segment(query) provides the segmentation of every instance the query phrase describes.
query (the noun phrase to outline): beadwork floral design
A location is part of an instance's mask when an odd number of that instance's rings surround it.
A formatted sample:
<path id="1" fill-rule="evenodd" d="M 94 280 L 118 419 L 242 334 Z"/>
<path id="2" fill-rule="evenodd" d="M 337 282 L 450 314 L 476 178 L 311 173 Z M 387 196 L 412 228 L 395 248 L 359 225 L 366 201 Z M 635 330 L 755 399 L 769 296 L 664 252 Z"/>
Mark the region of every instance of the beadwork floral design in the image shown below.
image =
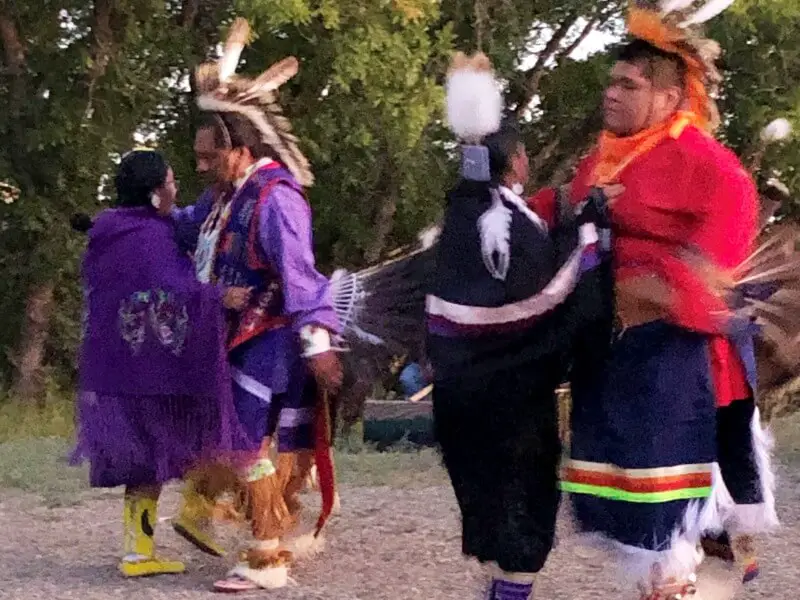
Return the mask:
<path id="1" fill-rule="evenodd" d="M 173 295 L 160 290 L 153 293 L 153 299 L 149 306 L 150 323 L 160 343 L 175 355 L 180 356 L 184 350 L 188 326 L 188 312 L 185 305 L 178 306 L 174 299 Z"/>
<path id="2" fill-rule="evenodd" d="M 119 310 L 119 327 L 121 336 L 131 348 L 134 355 L 139 353 L 147 336 L 148 323 L 158 342 L 176 356 L 181 355 L 184 349 L 188 330 L 188 313 L 186 305 L 177 302 L 173 294 L 160 290 L 136 292 L 121 302 Z"/>

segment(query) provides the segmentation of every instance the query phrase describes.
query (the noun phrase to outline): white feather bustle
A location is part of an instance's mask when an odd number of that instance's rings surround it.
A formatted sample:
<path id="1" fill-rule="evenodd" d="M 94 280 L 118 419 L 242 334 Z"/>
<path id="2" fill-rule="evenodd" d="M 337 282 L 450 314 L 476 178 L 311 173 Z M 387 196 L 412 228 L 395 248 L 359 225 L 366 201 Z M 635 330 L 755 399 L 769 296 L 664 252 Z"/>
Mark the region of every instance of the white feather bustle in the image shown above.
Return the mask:
<path id="1" fill-rule="evenodd" d="M 478 143 L 486 136 L 499 130 L 502 116 L 503 102 L 500 89 L 491 71 L 476 71 L 470 68 L 459 68 L 448 75 L 446 87 L 446 109 L 448 126 L 459 139 L 472 143 Z"/>
<path id="2" fill-rule="evenodd" d="M 512 217 L 512 211 L 504 203 L 501 195 L 497 189 L 491 189 L 492 206 L 479 217 L 478 225 L 481 243 L 481 248 L 484 264 L 493 278 L 501 281 L 505 280 L 510 264 L 510 229 Z"/>

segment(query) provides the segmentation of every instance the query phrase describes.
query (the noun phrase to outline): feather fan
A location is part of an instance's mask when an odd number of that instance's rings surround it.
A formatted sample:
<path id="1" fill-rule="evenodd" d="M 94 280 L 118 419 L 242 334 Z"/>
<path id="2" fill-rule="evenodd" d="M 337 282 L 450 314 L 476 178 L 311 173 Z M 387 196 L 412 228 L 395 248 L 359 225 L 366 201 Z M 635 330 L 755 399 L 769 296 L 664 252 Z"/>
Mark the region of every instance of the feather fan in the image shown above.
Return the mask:
<path id="1" fill-rule="evenodd" d="M 740 266 L 735 273 L 734 289 L 738 298 L 741 314 L 751 318 L 760 329 L 756 345 L 759 387 L 763 394 L 795 377 L 800 369 L 800 226 L 793 224 L 782 224 L 767 229 L 759 246 Z"/>
<path id="2" fill-rule="evenodd" d="M 400 256 L 380 264 L 352 273 L 341 269 L 332 279 L 332 293 L 335 309 L 343 326 L 343 337 L 352 352 L 370 357 L 383 359 L 395 355 L 421 351 L 425 337 L 425 300 L 429 282 L 434 270 L 436 247 L 432 240 L 437 233 L 432 227 L 421 234 L 419 246 L 402 250 Z"/>

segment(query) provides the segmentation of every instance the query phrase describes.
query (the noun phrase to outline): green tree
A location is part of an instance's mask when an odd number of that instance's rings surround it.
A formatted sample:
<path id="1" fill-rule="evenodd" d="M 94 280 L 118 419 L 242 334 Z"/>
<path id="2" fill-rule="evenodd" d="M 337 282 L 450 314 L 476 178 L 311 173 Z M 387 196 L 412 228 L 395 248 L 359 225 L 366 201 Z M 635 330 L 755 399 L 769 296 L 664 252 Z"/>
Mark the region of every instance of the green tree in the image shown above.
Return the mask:
<path id="1" fill-rule="evenodd" d="M 22 396 L 37 396 L 41 386 L 41 366 L 47 354 L 51 362 L 72 369 L 80 298 L 77 283 L 77 256 L 83 244 L 70 230 L 69 217 L 76 210 L 96 211 L 99 181 L 111 168 L 111 156 L 133 145 L 133 134 L 172 93 L 171 76 L 173 42 L 187 26 L 183 5 L 152 0 L 102 0 L 53 3 L 46 0 L 4 1 L 0 10 L 0 34 L 4 58 L 0 86 L 7 107 L 0 116 L 0 131 L 8 142 L 0 150 L 0 179 L 12 179 L 21 190 L 18 201 L 2 207 L 2 233 L 0 237 L 0 299 L 3 321 L 0 345 L 9 350 L 3 372 L 7 375 L 15 367 L 15 391 Z"/>
<path id="2" fill-rule="evenodd" d="M 69 230 L 69 215 L 80 210 L 94 213 L 104 205 L 98 199 L 98 184 L 113 171 L 113 157 L 134 145 L 134 133 L 143 134 L 167 153 L 180 180 L 184 200 L 191 201 L 202 187 L 194 173 L 191 142 L 196 121 L 192 84 L 193 67 L 212 55 L 234 14 L 249 18 L 257 37 L 243 55 L 243 69 L 254 74 L 289 54 L 301 61 L 300 75 L 286 87 L 283 102 L 318 178 L 309 195 L 315 214 L 316 241 L 323 267 L 363 265 L 412 240 L 416 233 L 441 213 L 444 191 L 455 176 L 455 157 L 447 150 L 452 139 L 442 123 L 443 83 L 451 50 L 482 50 L 489 54 L 505 86 L 509 118 L 517 120 L 525 135 L 533 166 L 531 187 L 568 181 L 575 162 L 592 143 L 600 126 L 598 109 L 611 58 L 606 48 L 585 57 L 594 40 L 621 36 L 625 2 L 577 0 L 383 0 L 68 0 L 57 5 L 47 0 L 0 0 L 0 42 L 2 50 L 0 131 L 8 142 L 0 150 L 0 180 L 19 188 L 19 198 L 11 204 L 0 203 L 0 347 L 11 350 L 0 361 L 0 372 L 7 383 L 15 366 L 19 392 L 35 396 L 43 361 L 65 375 L 73 373 L 80 301 L 77 272 L 82 240 Z M 725 122 L 720 134 L 740 155 L 751 156 L 759 152 L 758 131 L 774 117 L 800 118 L 800 55 L 792 39 L 800 24 L 800 6 L 795 0 L 741 0 L 711 25 L 711 35 L 722 43 L 727 77 L 720 102 Z M 778 172 L 797 197 L 800 188 L 800 137 L 769 148 L 763 157 L 764 173 Z"/>
<path id="3" fill-rule="evenodd" d="M 771 145 L 763 158 L 761 178 L 777 174 L 781 180 L 793 193 L 794 201 L 783 210 L 795 216 L 800 208 L 800 98 L 800 51 L 796 42 L 796 33 L 800 28 L 800 3 L 787 1 L 751 0 L 739 0 L 719 19 L 711 24 L 710 35 L 721 43 L 724 53 L 722 61 L 725 71 L 725 81 L 720 107 L 724 123 L 722 138 L 749 163 L 760 150 L 759 134 L 761 129 L 775 118 L 783 117 L 794 123 L 795 133 L 786 143 Z"/>

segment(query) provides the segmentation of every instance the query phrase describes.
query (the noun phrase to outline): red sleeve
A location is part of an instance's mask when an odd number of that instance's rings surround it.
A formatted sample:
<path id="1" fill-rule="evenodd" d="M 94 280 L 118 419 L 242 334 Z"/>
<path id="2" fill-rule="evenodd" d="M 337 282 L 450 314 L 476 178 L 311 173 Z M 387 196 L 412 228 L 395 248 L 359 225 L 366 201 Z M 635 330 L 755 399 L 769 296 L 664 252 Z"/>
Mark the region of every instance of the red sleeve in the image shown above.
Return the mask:
<path id="1" fill-rule="evenodd" d="M 527 203 L 530 209 L 534 211 L 539 217 L 545 221 L 550 228 L 555 227 L 556 209 L 556 191 L 552 188 L 542 188 L 539 192 L 528 198 Z"/>
<path id="2" fill-rule="evenodd" d="M 729 270 L 741 263 L 750 253 L 757 233 L 758 199 L 755 185 L 751 177 L 743 168 L 736 157 L 725 152 L 719 155 L 716 168 L 697 168 L 691 182 L 698 208 L 695 214 L 698 221 L 688 242 L 721 270 Z M 680 305 L 676 308 L 680 314 L 697 313 L 702 310 L 725 310 L 722 299 L 713 298 L 697 280 L 678 268 L 677 277 L 686 287 L 679 296 Z"/>
<path id="3" fill-rule="evenodd" d="M 692 243 L 706 253 L 719 266 L 726 269 L 734 268 L 744 260 L 752 250 L 757 235 L 759 204 L 756 186 L 750 174 L 746 172 L 737 158 L 726 153 L 720 157 L 721 168 L 698 173 L 693 182 L 698 189 L 697 200 L 703 203 L 699 212 L 700 222 Z"/>

